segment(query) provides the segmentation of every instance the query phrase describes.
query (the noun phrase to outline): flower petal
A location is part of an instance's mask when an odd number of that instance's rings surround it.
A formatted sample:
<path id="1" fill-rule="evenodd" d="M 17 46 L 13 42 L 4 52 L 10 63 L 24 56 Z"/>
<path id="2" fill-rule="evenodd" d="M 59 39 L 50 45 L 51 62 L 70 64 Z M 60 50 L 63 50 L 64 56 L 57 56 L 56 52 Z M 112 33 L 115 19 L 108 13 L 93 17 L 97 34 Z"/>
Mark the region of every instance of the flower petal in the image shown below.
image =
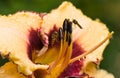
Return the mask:
<path id="1" fill-rule="evenodd" d="M 69 19 L 71 20 L 76 19 L 80 25 L 81 25 L 83 29 L 81 29 L 75 25 L 73 23 L 73 29 L 72 40 L 74 46 L 76 44 L 78 47 L 75 49 L 80 49 L 78 51 L 76 50 L 78 53 L 74 54 L 74 51 L 73 54 L 75 58 L 76 56 L 85 52 L 87 52 L 92 48 L 93 48 L 98 44 L 104 40 L 109 34 L 108 27 L 107 29 L 106 25 L 97 20 L 93 20 L 83 14 L 80 9 L 76 9 L 70 2 L 66 2 L 66 1 L 62 3 L 58 8 L 51 11 L 50 13 L 43 17 L 43 21 L 42 26 L 45 30 L 47 34 L 48 33 L 54 28 L 55 25 L 57 28 L 62 27 L 64 19 Z M 80 69 L 78 73 L 82 72 L 82 70 L 87 69 L 86 68 L 87 64 L 91 63 L 89 62 L 94 62 L 98 64 L 99 64 L 102 59 L 102 55 L 105 48 L 108 44 L 109 40 L 109 38 L 107 41 L 93 52 L 86 56 L 86 57 L 83 62 L 85 63 L 83 64 L 81 72 Z M 53 73 L 55 73 L 59 74 L 58 73 L 57 68 L 56 71 Z M 53 57 L 52 55 L 51 57 Z M 73 65 L 75 65 L 74 63 Z M 74 71 L 73 69 L 72 71 Z M 84 70 L 83 73 L 84 72 L 85 72 Z"/>
<path id="2" fill-rule="evenodd" d="M 58 8 L 51 11 L 52 12 L 43 17 L 43 21 L 42 26 L 46 28 L 44 29 L 49 32 L 50 30 L 54 28 L 54 26 L 55 24 L 58 28 L 61 27 L 65 18 L 69 18 L 70 20 L 75 19 L 76 19 L 83 28 L 84 29 L 81 29 L 75 25 L 73 27 L 73 33 L 72 37 L 73 39 L 72 41 L 78 45 L 83 49 L 85 50 L 83 51 L 87 51 L 94 47 L 94 46 L 103 40 L 104 40 L 104 38 L 108 36 L 109 32 L 108 29 L 105 24 L 101 23 L 100 21 L 96 20 L 95 21 L 86 16 L 82 13 L 80 9 L 76 9 L 70 2 L 63 2 Z M 94 52 L 93 51 L 94 56 L 93 56 L 94 58 L 90 60 L 95 61 L 96 61 L 96 58 L 102 59 L 102 54 L 105 47 L 108 43 L 108 40 L 107 42 Z M 90 58 L 91 58 L 89 54 L 87 57 Z M 56 20 L 57 19 L 59 20 Z M 76 34 L 77 33 L 79 34 Z"/>
<path id="3" fill-rule="evenodd" d="M 106 70 L 101 69 L 97 70 L 97 71 L 95 75 L 95 78 L 115 78 L 113 74 L 112 76 L 112 74 L 107 72 Z"/>
<path id="4" fill-rule="evenodd" d="M 42 22 L 42 20 L 40 16 L 39 15 L 39 14 L 28 12 L 19 12 L 13 15 L 5 16 L 0 16 L 0 54 L 4 57 L 8 56 L 8 58 L 16 64 L 18 65 L 18 71 L 24 73 L 25 75 L 29 75 L 32 74 L 33 71 L 37 69 L 47 69 L 48 67 L 47 65 L 43 66 L 45 65 L 40 65 L 34 64 L 31 60 L 31 55 L 32 49 L 37 48 L 35 47 L 39 47 L 39 49 L 41 45 L 39 37 L 37 35 L 37 30 L 40 26 Z"/>
<path id="5" fill-rule="evenodd" d="M 0 67 L 0 78 L 28 78 L 24 76 L 24 75 L 17 72 L 17 66 L 11 62 L 9 62 L 4 65 L 5 66 Z"/>
<path id="6" fill-rule="evenodd" d="M 81 11 L 82 10 L 77 9 L 69 2 L 64 1 L 57 9 L 53 10 L 45 16 L 41 17 L 35 13 L 24 12 L 20 12 L 13 15 L 5 16 L 0 16 L 0 52 L 3 57 L 8 56 L 11 61 L 18 65 L 18 71 L 23 73 L 26 75 L 30 75 L 34 70 L 35 72 L 35 76 L 38 78 L 42 76 L 44 76 L 47 78 L 55 78 L 59 77 L 62 78 L 68 76 L 74 76 L 81 75 L 84 73 L 86 73 L 92 76 L 95 75 L 90 73 L 94 71 L 94 70 L 97 64 L 99 65 L 99 64 L 102 59 L 102 55 L 103 51 L 109 42 L 109 39 L 102 45 L 96 49 L 96 46 L 102 42 L 108 35 L 109 37 L 109 32 L 106 26 L 99 21 L 95 21 L 84 15 Z M 35 50 L 40 50 L 42 46 L 41 47 L 42 44 L 37 34 L 37 29 L 41 28 L 46 32 L 43 34 L 48 34 L 44 37 L 47 39 L 46 37 L 50 35 L 50 31 L 54 29 L 55 28 L 59 29 L 63 24 L 64 19 L 68 19 L 73 20 L 73 19 L 77 20 L 80 25 L 81 25 L 83 29 L 81 29 L 73 23 L 72 43 L 70 47 L 65 46 L 63 44 L 59 46 L 52 47 L 46 47 L 48 48 L 47 52 L 31 62 L 32 57 L 32 52 Z M 66 53 L 67 53 L 64 57 L 64 58 L 59 59 L 52 71 L 50 71 L 50 74 L 44 73 L 41 74 L 43 75 L 37 75 L 42 72 L 49 67 L 46 65 L 35 64 L 32 62 L 44 64 L 49 64 L 50 66 L 55 63 L 58 55 L 59 58 L 59 53 L 61 53 L 61 46 Z M 70 64 L 69 65 L 70 58 L 67 56 L 71 56 L 71 51 L 72 53 L 72 58 L 76 57 L 90 51 L 95 48 L 95 50 L 91 53 L 83 58 L 82 59 L 80 58 L 74 61 L 74 63 Z M 90 66 L 94 67 L 92 68 L 94 69 L 90 69 Z M 91 70 L 90 72 L 86 70 Z M 70 49 L 66 49 L 66 47 L 68 48 Z M 64 73 L 64 75 L 62 74 L 60 73 Z M 48 41 L 44 41 L 47 42 L 48 44 Z"/>

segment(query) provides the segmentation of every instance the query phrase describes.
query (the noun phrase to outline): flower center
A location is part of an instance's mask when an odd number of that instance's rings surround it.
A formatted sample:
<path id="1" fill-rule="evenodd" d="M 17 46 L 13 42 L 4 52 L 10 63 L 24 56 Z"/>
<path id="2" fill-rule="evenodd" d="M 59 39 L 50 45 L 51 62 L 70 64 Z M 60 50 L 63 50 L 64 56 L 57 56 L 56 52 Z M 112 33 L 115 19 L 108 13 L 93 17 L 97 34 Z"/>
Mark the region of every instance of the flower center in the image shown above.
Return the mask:
<path id="1" fill-rule="evenodd" d="M 48 55 L 47 57 L 46 55 L 47 60 L 47 64 L 49 64 L 48 72 L 51 73 L 47 75 L 46 78 L 55 78 L 59 76 L 67 67 L 69 64 L 73 63 L 78 60 L 84 57 L 98 48 L 109 39 L 112 37 L 113 32 L 109 33 L 107 37 L 98 43 L 95 44 L 95 46 L 86 52 L 75 57 L 72 57 L 73 48 L 72 35 L 72 25 L 73 23 L 77 25 L 77 27 L 78 25 L 80 29 L 82 28 L 79 24 L 75 19 L 72 21 L 68 20 L 70 19 L 65 19 L 63 23 L 63 27 L 60 27 L 58 31 L 53 31 L 50 36 L 50 44 L 47 51 L 48 51 L 48 54 L 47 55 L 50 53 L 51 53 L 49 57 Z M 51 54 L 53 54 L 54 55 L 53 53 L 57 53 L 58 54 L 54 54 L 57 55 L 55 59 L 51 61 L 50 59 L 54 57 L 54 56 L 51 57 Z M 56 40 L 59 44 L 56 47 Z M 45 50 L 46 48 L 43 48 L 44 52 L 46 52 L 46 50 Z M 59 46 L 59 50 L 58 48 Z M 57 52 L 58 51 L 60 52 Z"/>
<path id="2" fill-rule="evenodd" d="M 55 72 L 57 70 L 59 70 L 59 72 L 57 71 L 57 73 L 60 73 L 67 67 L 70 61 L 72 54 L 72 44 L 73 46 L 72 39 L 72 23 L 76 24 L 81 28 L 82 28 L 78 23 L 76 20 L 70 21 L 69 19 L 65 19 L 63 25 L 63 27 L 60 27 L 58 33 L 54 32 L 51 36 L 52 36 L 51 39 L 52 37 L 51 43 L 53 44 L 55 41 L 57 37 L 58 37 L 60 45 L 59 44 L 60 48 L 59 53 L 56 60 L 51 64 L 50 65 L 49 70 L 48 68 L 49 72 L 53 73 L 51 72 L 54 71 Z M 58 68 L 59 66 L 59 69 Z"/>
<path id="3" fill-rule="evenodd" d="M 58 36 L 60 44 L 60 48 L 58 56 L 56 60 L 51 64 L 50 65 L 49 69 L 48 69 L 51 74 L 51 75 L 56 76 L 54 75 L 59 75 L 60 73 L 64 71 L 64 70 L 69 64 L 74 62 L 84 57 L 92 52 L 98 48 L 109 39 L 112 37 L 113 32 L 112 32 L 109 34 L 108 35 L 105 39 L 98 43 L 92 48 L 86 52 L 84 52 L 84 53 L 73 58 L 71 58 L 72 54 L 72 44 L 73 46 L 72 39 L 72 23 L 76 24 L 81 28 L 82 28 L 78 23 L 76 20 L 71 21 L 73 22 L 69 21 L 69 19 L 65 19 L 63 24 L 63 28 L 60 27 L 58 32 Z M 53 39 L 53 41 L 56 39 L 54 39 L 56 37 L 54 33 L 54 37 L 55 36 Z M 58 73 L 55 73 L 56 72 Z"/>

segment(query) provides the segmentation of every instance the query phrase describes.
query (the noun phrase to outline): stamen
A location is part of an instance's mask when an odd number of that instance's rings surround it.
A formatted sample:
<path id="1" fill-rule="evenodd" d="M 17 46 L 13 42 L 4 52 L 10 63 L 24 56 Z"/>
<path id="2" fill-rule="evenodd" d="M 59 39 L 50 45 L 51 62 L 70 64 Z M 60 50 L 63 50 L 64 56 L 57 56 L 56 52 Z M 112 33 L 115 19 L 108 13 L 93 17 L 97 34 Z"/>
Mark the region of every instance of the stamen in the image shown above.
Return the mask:
<path id="1" fill-rule="evenodd" d="M 60 75 L 58 74 L 61 73 L 68 65 L 70 61 L 72 54 L 72 22 L 68 20 L 70 19 L 65 19 L 63 24 L 63 28 L 59 28 L 58 36 L 60 43 L 60 50 L 57 58 L 50 66 L 48 70 L 51 74 L 51 76 L 49 77 L 53 78 L 55 74 L 56 75 Z M 57 71 L 56 73 L 54 72 Z"/>
<path id="2" fill-rule="evenodd" d="M 72 22 L 77 25 L 78 25 L 81 30 L 82 28 L 82 26 L 78 23 L 77 19 L 76 21 L 74 18 Z"/>
<path id="3" fill-rule="evenodd" d="M 64 48 L 60 49 L 63 51 L 60 51 L 60 53 L 58 57 L 58 62 L 57 60 L 58 64 L 56 65 L 60 68 L 58 69 L 56 66 L 56 68 L 54 66 L 54 69 L 57 69 L 58 70 L 60 71 L 55 74 L 60 73 L 65 69 L 69 62 L 67 58 L 68 56 L 69 58 L 68 53 L 69 53 L 68 50 L 68 42 L 66 42 L 67 31 L 65 31 L 64 37 L 64 41 L 60 43 L 63 44 L 60 46 Z M 54 70 L 53 69 L 53 71 L 54 71 Z"/>
<path id="4" fill-rule="evenodd" d="M 48 71 L 51 72 L 54 68 L 55 70 L 55 68 L 58 64 L 58 62 L 59 64 L 61 60 L 60 60 L 62 56 L 62 51 L 63 47 L 62 49 L 63 44 L 63 40 L 61 38 L 60 46 L 60 50 L 58 56 L 58 58 L 54 61 L 56 62 L 52 62 L 54 63 L 50 65 Z"/>
<path id="5" fill-rule="evenodd" d="M 58 34 L 59 32 L 60 44 L 60 51 L 58 57 L 56 61 L 56 65 L 59 61 L 59 59 L 61 59 L 63 52 L 62 51 L 63 47 L 62 49 L 63 45 L 63 33 L 62 28 L 60 28 Z"/>
<path id="6" fill-rule="evenodd" d="M 55 68 L 60 61 L 61 57 L 62 59 L 63 54 L 62 50 L 63 50 L 62 46 L 63 48 L 63 32 L 62 28 L 59 28 L 59 33 L 58 31 L 60 43 L 60 50 L 58 56 L 59 57 L 55 60 L 56 61 L 52 63 L 54 64 L 50 65 L 49 69 L 50 73 L 54 67 Z"/>
<path id="7" fill-rule="evenodd" d="M 72 52 L 72 48 L 71 39 L 71 35 L 69 35 L 69 39 L 68 46 L 66 50 L 66 52 L 64 58 L 65 58 L 63 64 L 64 62 L 64 68 L 68 65 L 71 58 Z"/>
<path id="8" fill-rule="evenodd" d="M 112 33 L 109 33 L 107 37 L 102 41 L 100 42 L 92 48 L 86 52 L 81 55 L 78 56 L 72 59 L 71 59 L 69 63 L 71 63 L 75 62 L 75 61 L 80 59 L 81 58 L 82 58 L 87 55 L 91 53 L 101 46 L 103 44 L 109 39 L 111 38 L 114 32 L 110 32 Z"/>
<path id="9" fill-rule="evenodd" d="M 68 42 L 67 44 L 66 40 L 64 40 L 63 42 L 63 46 L 62 44 L 63 48 L 61 54 L 60 60 L 62 58 L 63 58 L 66 52 L 67 47 L 68 45 L 67 46 Z M 66 38 L 66 34 L 65 33 L 64 39 Z"/>
<path id="10" fill-rule="evenodd" d="M 68 65 L 71 58 L 72 52 L 72 43 L 71 45 L 72 37 L 72 22 L 68 21 L 67 30 L 67 34 L 66 35 L 67 41 L 65 43 L 67 44 L 64 45 L 66 49 L 62 51 L 64 51 L 64 61 L 63 61 L 61 70 L 64 70 Z"/>
<path id="11" fill-rule="evenodd" d="M 60 65 L 60 72 L 64 70 L 64 67 L 65 69 L 68 64 L 70 60 L 72 52 L 72 43 L 71 45 L 72 38 L 71 40 L 72 34 L 72 22 L 71 22 L 68 20 L 66 18 L 63 24 L 63 31 L 62 28 L 60 28 L 58 34 L 59 34 L 60 46 L 60 50 L 58 55 L 58 59 L 57 57 L 56 61 L 54 61 L 54 63 L 50 66 L 49 70 L 51 71 L 57 68 L 55 67 L 59 65 Z M 64 34 L 64 38 L 63 36 Z"/>

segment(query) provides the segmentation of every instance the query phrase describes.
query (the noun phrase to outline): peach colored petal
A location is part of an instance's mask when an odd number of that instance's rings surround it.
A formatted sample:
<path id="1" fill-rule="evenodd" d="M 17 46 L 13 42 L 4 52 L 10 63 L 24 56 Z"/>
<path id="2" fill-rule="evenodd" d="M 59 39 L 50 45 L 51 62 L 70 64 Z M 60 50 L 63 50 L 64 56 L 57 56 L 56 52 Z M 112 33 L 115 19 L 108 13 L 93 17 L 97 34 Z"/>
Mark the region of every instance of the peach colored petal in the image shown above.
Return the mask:
<path id="1" fill-rule="evenodd" d="M 113 74 L 109 73 L 105 70 L 101 69 L 97 70 L 97 71 L 95 75 L 95 78 L 115 78 Z"/>
<path id="2" fill-rule="evenodd" d="M 43 69 L 47 69 L 48 67 L 47 65 L 43 66 L 44 65 L 37 65 L 33 63 L 30 59 L 31 57 L 29 56 L 31 52 L 32 48 L 34 48 L 35 45 L 36 47 L 36 42 L 38 42 L 34 39 L 36 39 L 36 36 L 34 37 L 34 33 L 36 35 L 37 32 L 36 32 L 37 30 L 40 26 L 42 22 L 42 20 L 40 16 L 39 15 L 39 14 L 28 12 L 19 12 L 17 13 L 12 15 L 6 16 L 0 16 L 0 53 L 3 57 L 8 56 L 10 60 L 14 62 L 14 63 L 18 65 L 18 71 L 24 73 L 25 75 L 29 75 L 32 74 L 33 71 L 40 68 L 40 69 L 42 68 Z M 33 36 L 34 40 L 30 38 L 32 38 Z"/>

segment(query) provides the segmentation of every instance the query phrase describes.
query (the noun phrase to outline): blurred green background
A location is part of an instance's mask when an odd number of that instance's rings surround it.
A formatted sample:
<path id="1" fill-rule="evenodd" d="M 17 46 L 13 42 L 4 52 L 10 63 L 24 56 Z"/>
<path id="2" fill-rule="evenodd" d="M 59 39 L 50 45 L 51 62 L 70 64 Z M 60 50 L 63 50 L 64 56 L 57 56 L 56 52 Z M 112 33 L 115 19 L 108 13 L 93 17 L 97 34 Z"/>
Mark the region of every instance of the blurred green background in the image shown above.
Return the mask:
<path id="1" fill-rule="evenodd" d="M 80 8 L 83 12 L 85 14 L 93 19 L 99 18 L 99 19 L 107 25 L 110 30 L 110 31 L 114 31 L 115 33 L 112 39 L 111 38 L 111 43 L 109 45 L 106 49 L 104 55 L 104 59 L 100 67 L 107 70 L 115 75 L 115 78 L 120 78 L 120 0 L 68 0 L 71 2 L 78 8 Z M 17 12 L 18 11 L 27 11 L 44 12 L 50 12 L 50 10 L 59 6 L 64 0 L 0 0 L 0 14 L 5 15 L 6 15 Z M 6 60 L 0 60 L 0 65 L 4 64 L 4 63 Z M 1 59 L 1 56 L 0 58 Z"/>

